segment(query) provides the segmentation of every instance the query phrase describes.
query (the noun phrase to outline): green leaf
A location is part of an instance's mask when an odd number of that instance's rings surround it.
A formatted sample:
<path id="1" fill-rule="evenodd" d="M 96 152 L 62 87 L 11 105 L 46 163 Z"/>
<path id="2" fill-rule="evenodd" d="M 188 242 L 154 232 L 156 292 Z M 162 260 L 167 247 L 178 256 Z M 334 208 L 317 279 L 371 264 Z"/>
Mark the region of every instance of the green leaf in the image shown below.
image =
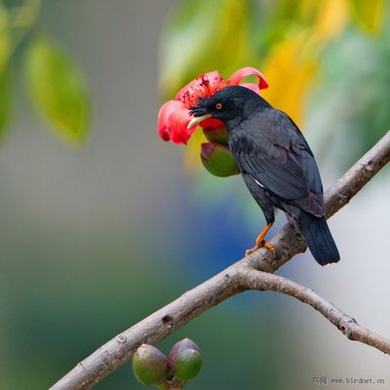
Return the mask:
<path id="1" fill-rule="evenodd" d="M 231 72 L 242 66 L 255 65 L 258 59 L 250 45 L 250 37 L 248 25 L 251 8 L 249 0 L 216 0 L 212 1 L 194 0 L 187 0 L 181 2 L 167 22 L 162 35 L 160 56 L 161 72 L 160 84 L 164 97 L 173 97 L 179 89 L 196 76 L 206 71 L 218 70 L 223 76 L 228 77 Z"/>
<path id="2" fill-rule="evenodd" d="M 7 25 L 8 22 L 7 17 L 8 19 L 7 13 L 4 7 L 0 4 L 0 74 L 2 74 L 4 70 L 9 59 L 11 48 L 10 36 Z"/>
<path id="3" fill-rule="evenodd" d="M 4 135 L 6 126 L 9 120 L 10 106 L 11 102 L 10 83 L 10 74 L 8 64 L 12 50 L 10 32 L 8 28 L 8 17 L 7 10 L 1 2 L 0 4 L 0 140 Z"/>
<path id="4" fill-rule="evenodd" d="M 9 119 L 10 105 L 11 101 L 10 90 L 10 80 L 9 73 L 7 69 L 0 73 L 0 139 L 5 135 L 5 129 Z"/>
<path id="5" fill-rule="evenodd" d="M 87 134 L 89 118 L 89 107 L 85 84 L 83 79 L 78 70 L 72 62 L 69 55 L 45 37 L 41 36 L 36 38 L 31 42 L 27 52 L 26 61 L 26 75 L 28 84 L 32 98 L 40 111 L 55 127 L 59 134 L 71 141 L 80 142 L 84 140 Z"/>
<path id="6" fill-rule="evenodd" d="M 382 25 L 385 5 L 383 0 L 351 0 L 352 9 L 352 13 L 355 21 L 359 27 L 368 32 L 373 34 L 377 33 L 380 29 Z"/>

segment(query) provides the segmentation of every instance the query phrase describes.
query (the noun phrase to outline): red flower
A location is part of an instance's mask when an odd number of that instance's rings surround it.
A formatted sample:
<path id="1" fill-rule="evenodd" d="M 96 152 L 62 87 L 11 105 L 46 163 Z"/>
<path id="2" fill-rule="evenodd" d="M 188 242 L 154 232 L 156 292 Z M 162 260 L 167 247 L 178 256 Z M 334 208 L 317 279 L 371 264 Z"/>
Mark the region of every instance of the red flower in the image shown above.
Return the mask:
<path id="1" fill-rule="evenodd" d="M 233 73 L 227 81 L 216 71 L 206 73 L 198 77 L 189 83 L 178 92 L 176 96 L 176 100 L 170 100 L 162 105 L 159 112 L 157 124 L 160 137 L 165 141 L 171 141 L 177 144 L 186 144 L 189 139 L 196 128 L 196 125 L 187 130 L 187 126 L 192 118 L 190 114 L 189 109 L 197 103 L 200 98 L 209 98 L 221 89 L 229 85 L 241 85 L 258 93 L 262 89 L 268 88 L 268 84 L 261 72 L 252 67 L 244 67 Z M 208 119 L 200 123 L 202 127 L 210 129 L 220 128 L 222 124 L 219 120 L 213 119 Z M 249 83 L 240 83 L 246 76 L 255 76 L 259 79 L 257 84 Z"/>

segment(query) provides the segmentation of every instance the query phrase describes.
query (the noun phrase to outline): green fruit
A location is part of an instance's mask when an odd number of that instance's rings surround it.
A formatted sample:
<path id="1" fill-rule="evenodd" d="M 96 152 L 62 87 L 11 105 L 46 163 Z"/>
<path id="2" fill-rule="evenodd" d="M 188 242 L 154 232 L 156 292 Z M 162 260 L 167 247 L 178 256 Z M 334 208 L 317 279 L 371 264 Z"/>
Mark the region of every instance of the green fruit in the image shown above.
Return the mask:
<path id="1" fill-rule="evenodd" d="M 167 379 L 169 370 L 167 357 L 155 347 L 147 344 L 142 344 L 137 350 L 133 357 L 132 362 L 133 371 L 138 381 L 145 385 L 157 385 L 163 382 Z"/>
<path id="2" fill-rule="evenodd" d="M 201 366 L 202 362 L 200 352 L 194 349 L 183 349 L 177 353 L 174 359 L 173 358 L 170 362 L 171 369 L 174 375 L 175 379 L 181 382 L 185 382 L 195 377 L 199 373 Z"/>
<path id="3" fill-rule="evenodd" d="M 191 340 L 186 338 L 176 343 L 172 348 L 168 356 L 168 360 L 170 368 L 176 380 L 180 382 L 185 382 L 193 378 L 198 374 L 201 367 L 201 358 L 199 346 Z"/>
<path id="4" fill-rule="evenodd" d="M 177 353 L 184 349 L 192 349 L 196 350 L 200 352 L 200 349 L 198 345 L 190 339 L 189 338 L 185 338 L 178 342 L 172 347 L 168 356 L 168 360 L 170 360 L 175 357 Z"/>
<path id="5" fill-rule="evenodd" d="M 201 146 L 201 160 L 206 169 L 211 173 L 216 176 L 221 177 L 226 177 L 238 174 L 239 170 L 235 160 L 229 149 L 224 145 L 217 143 L 203 143 Z"/>
<path id="6" fill-rule="evenodd" d="M 203 132 L 206 137 L 208 141 L 222 144 L 227 144 L 227 133 L 225 127 L 221 127 L 216 129 L 212 128 L 203 128 Z"/>

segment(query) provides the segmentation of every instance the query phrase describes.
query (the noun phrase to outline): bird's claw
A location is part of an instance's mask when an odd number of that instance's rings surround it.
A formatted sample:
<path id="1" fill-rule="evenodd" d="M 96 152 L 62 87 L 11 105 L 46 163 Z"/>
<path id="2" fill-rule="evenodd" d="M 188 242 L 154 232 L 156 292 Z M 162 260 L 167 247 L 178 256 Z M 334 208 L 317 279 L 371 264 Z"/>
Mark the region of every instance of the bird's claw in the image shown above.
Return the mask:
<path id="1" fill-rule="evenodd" d="M 263 247 L 267 249 L 272 252 L 272 255 L 275 256 L 275 249 L 273 245 L 270 242 L 263 240 L 261 242 L 257 242 L 255 246 L 254 247 L 247 250 L 246 249 L 245 256 L 248 256 L 254 253 L 254 252 L 262 247 Z"/>

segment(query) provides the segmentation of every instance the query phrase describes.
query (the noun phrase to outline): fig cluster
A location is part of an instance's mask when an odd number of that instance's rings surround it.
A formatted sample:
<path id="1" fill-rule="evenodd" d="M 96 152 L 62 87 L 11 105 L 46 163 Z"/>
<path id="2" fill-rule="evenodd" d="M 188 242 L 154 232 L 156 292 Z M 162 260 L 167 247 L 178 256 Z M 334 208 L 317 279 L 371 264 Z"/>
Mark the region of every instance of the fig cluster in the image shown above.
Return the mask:
<path id="1" fill-rule="evenodd" d="M 187 337 L 174 345 L 167 356 L 154 346 L 147 344 L 142 344 L 137 350 L 133 357 L 132 362 L 133 371 L 135 376 L 140 383 L 149 386 L 156 386 L 161 389 L 174 389 L 183 388 L 184 384 L 198 375 L 202 362 L 199 346 Z"/>

